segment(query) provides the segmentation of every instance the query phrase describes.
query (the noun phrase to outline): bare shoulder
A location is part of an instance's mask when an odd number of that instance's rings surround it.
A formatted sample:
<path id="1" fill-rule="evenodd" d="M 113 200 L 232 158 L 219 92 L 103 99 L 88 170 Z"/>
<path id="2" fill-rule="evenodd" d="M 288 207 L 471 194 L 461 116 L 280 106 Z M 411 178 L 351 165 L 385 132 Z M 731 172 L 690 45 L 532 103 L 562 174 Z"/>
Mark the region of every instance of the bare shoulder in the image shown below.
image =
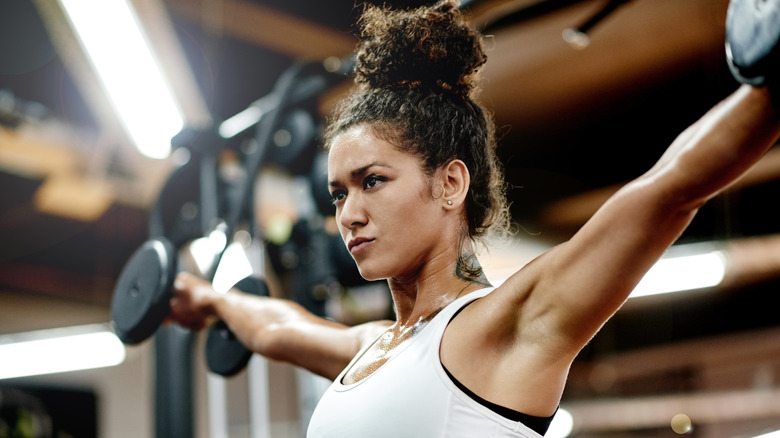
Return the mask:
<path id="1" fill-rule="evenodd" d="M 538 283 L 549 255 L 545 254 L 522 269 L 488 295 L 475 301 L 462 310 L 450 323 L 443 336 L 440 352 L 441 362 L 455 378 L 472 391 L 488 401 L 532 415 L 546 416 L 554 412 L 562 391 L 572 354 L 560 351 L 559 343 L 553 340 L 556 335 L 544 322 L 544 307 L 548 304 L 536 297 Z M 524 388 L 524 391 L 507 391 L 506 388 Z"/>

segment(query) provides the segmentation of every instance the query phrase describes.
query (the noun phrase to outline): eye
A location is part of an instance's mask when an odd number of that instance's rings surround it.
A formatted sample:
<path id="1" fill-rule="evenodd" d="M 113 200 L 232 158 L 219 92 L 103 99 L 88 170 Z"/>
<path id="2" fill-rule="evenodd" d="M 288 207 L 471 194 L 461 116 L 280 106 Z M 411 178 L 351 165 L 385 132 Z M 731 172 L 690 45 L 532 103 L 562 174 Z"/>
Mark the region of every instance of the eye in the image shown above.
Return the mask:
<path id="1" fill-rule="evenodd" d="M 363 182 L 363 188 L 364 190 L 369 189 L 374 187 L 379 183 L 385 181 L 386 181 L 386 179 L 377 175 L 372 174 L 367 176 L 366 177 Z"/>
<path id="2" fill-rule="evenodd" d="M 346 191 L 342 190 L 335 190 L 331 193 L 331 197 L 333 204 L 336 204 L 346 198 Z"/>

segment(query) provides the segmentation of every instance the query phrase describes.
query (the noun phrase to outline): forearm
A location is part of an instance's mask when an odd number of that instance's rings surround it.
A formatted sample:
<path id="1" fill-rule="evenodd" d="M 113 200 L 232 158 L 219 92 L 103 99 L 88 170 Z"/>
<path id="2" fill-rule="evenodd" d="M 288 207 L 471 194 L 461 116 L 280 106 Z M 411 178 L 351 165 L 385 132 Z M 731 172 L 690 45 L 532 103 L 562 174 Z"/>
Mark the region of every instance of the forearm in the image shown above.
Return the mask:
<path id="1" fill-rule="evenodd" d="M 290 300 L 256 296 L 244 293 L 233 288 L 230 291 L 215 298 L 212 305 L 213 314 L 224 321 L 241 342 L 254 352 L 273 359 L 284 360 L 282 346 L 291 346 L 303 343 L 285 338 L 294 338 L 307 332 L 315 332 L 321 328 L 329 328 L 339 330 L 347 329 L 343 325 L 314 315 L 300 305 Z"/>
<path id="2" fill-rule="evenodd" d="M 208 325 L 210 320 L 218 318 L 226 324 L 242 344 L 252 351 L 273 360 L 285 361 L 333 379 L 357 352 L 362 344 L 361 328 L 353 328 L 316 316 L 295 302 L 282 299 L 257 296 L 233 289 L 225 293 L 217 293 L 209 282 L 187 273 L 180 273 L 176 281 L 174 297 L 171 302 L 171 320 L 191 329 L 198 330 Z"/>
<path id="3" fill-rule="evenodd" d="M 672 190 L 677 188 L 684 201 L 700 204 L 714 196 L 744 174 L 777 140 L 780 135 L 780 110 L 772 105 L 767 89 L 744 85 L 707 113 L 677 139 L 647 176 L 653 178 L 657 176 L 669 183 Z"/>

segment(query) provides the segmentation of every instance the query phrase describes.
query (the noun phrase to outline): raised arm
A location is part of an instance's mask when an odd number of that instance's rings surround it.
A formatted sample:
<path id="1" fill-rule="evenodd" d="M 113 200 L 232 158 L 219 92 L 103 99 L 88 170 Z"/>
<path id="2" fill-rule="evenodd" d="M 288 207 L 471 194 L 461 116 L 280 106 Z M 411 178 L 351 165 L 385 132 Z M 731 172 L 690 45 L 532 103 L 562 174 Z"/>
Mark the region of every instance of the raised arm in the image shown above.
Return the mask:
<path id="1" fill-rule="evenodd" d="M 571 240 L 552 250 L 541 258 L 533 296 L 541 306 L 533 306 L 534 312 L 544 312 L 554 307 L 551 322 L 574 351 L 580 349 L 624 301 L 645 273 L 686 228 L 700 207 L 747 171 L 775 142 L 780 134 L 780 111 L 771 104 L 769 94 L 765 89 L 745 85 L 711 110 L 677 139 L 652 169 L 623 188 L 610 199 Z"/>
<path id="2" fill-rule="evenodd" d="M 522 268 L 489 295 L 466 308 L 450 325 L 442 341 L 441 362 L 465 385 L 487 400 L 534 415 L 549 416 L 559 404 L 571 363 L 582 348 L 622 304 L 647 271 L 686 228 L 700 207 L 750 168 L 780 136 L 780 110 L 771 106 L 767 90 L 746 86 L 741 88 L 678 137 L 654 167 L 620 190 L 568 241 L 548 251 Z M 507 387 L 522 388 L 522 391 L 506 391 Z"/>
<path id="3" fill-rule="evenodd" d="M 250 350 L 273 360 L 284 361 L 304 368 L 314 373 L 334 380 L 364 344 L 376 337 L 390 323 L 378 322 L 349 327 L 314 315 L 298 304 L 288 300 L 250 295 L 234 289 L 222 294 L 215 291 L 207 281 L 186 273 L 178 274 L 175 286 L 175 294 L 171 304 L 171 320 L 191 329 L 202 329 L 211 319 L 220 318 L 225 322 L 241 342 Z"/>

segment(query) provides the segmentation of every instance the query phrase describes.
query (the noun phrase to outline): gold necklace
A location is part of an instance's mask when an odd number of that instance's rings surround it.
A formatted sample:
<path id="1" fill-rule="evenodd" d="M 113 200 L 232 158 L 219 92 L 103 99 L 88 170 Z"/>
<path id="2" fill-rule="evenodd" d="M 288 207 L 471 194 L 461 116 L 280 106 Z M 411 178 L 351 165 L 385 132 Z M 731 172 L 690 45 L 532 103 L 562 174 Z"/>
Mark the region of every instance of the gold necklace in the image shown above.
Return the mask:
<path id="1" fill-rule="evenodd" d="M 411 338 L 417 335 L 435 316 L 442 311 L 444 307 L 440 307 L 425 317 L 420 319 L 412 326 L 411 331 Z"/>
<path id="2" fill-rule="evenodd" d="M 397 347 L 404 342 L 412 338 L 421 332 L 424 327 L 445 307 L 440 307 L 424 317 L 420 318 L 415 324 L 410 327 L 398 328 L 391 328 L 387 330 L 380 340 L 378 348 L 386 353 Z"/>

